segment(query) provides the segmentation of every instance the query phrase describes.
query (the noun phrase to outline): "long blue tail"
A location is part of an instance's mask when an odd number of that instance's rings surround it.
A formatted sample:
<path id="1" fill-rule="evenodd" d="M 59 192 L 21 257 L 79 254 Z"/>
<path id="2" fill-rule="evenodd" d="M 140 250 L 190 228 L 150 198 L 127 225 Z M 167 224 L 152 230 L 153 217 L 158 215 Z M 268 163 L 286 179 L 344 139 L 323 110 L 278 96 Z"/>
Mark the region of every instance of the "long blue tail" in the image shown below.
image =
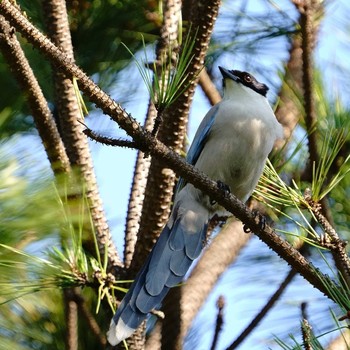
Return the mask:
<path id="1" fill-rule="evenodd" d="M 154 309 L 159 307 L 170 288 L 180 283 L 193 262 L 201 253 L 206 236 L 208 218 L 196 213 L 190 210 L 177 216 L 178 210 L 174 209 L 173 216 L 175 219 L 171 227 L 165 226 L 158 240 L 141 270 L 137 275 L 134 281 L 117 310 L 112 320 L 109 330 L 107 334 L 110 344 L 115 345 L 130 336 L 146 317 L 148 313 Z"/>

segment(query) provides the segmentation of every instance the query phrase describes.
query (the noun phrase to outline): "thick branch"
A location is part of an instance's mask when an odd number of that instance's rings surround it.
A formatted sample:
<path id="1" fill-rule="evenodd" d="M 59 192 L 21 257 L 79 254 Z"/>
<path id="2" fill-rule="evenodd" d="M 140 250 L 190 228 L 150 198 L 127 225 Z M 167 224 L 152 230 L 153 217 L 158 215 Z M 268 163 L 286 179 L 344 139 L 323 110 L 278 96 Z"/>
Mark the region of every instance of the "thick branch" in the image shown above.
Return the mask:
<path id="1" fill-rule="evenodd" d="M 332 300 L 332 295 L 324 285 L 323 280 L 331 283 L 330 278 L 315 269 L 309 261 L 280 236 L 268 225 L 262 229 L 260 223 L 256 221 L 256 216 L 241 202 L 231 194 L 227 195 L 217 186 L 217 182 L 210 179 L 204 174 L 186 162 L 178 155 L 148 133 L 117 103 L 97 86 L 77 65 L 73 63 L 39 31 L 7 0 L 1 0 L 0 5 L 0 13 L 31 43 L 62 69 L 65 73 L 76 77 L 79 81 L 81 89 L 93 103 L 116 122 L 136 141 L 141 145 L 142 150 L 148 152 L 163 161 L 166 166 L 170 167 L 186 180 L 208 195 L 219 204 L 231 212 L 249 228 L 263 241 L 308 281 Z"/>
<path id="2" fill-rule="evenodd" d="M 64 299 L 65 307 L 65 319 L 66 331 L 65 336 L 66 350 L 78 350 L 78 318 L 77 305 L 74 299 L 74 293 L 73 289 L 68 288 L 63 290 Z"/>
<path id="3" fill-rule="evenodd" d="M 76 166 L 79 170 L 83 185 L 88 201 L 89 209 L 95 231 L 86 239 L 85 247 L 93 253 L 94 247 L 92 234 L 95 234 L 97 239 L 101 256 L 105 254 L 106 244 L 108 248 L 109 267 L 122 265 L 112 240 L 99 192 L 87 139 L 82 132 L 83 126 L 80 122 L 81 114 L 71 75 L 58 69 L 56 65 L 52 61 L 52 68 L 55 86 L 55 101 L 58 113 L 59 119 L 60 132 L 67 151 L 68 156 L 72 166 Z M 45 10 L 45 16 L 49 34 L 54 43 L 64 52 L 67 58 L 74 62 L 74 56 L 70 33 L 66 4 L 66 0 L 48 0 L 43 2 Z M 89 222 L 84 229 L 91 231 Z"/>
<path id="4" fill-rule="evenodd" d="M 308 136 L 309 143 L 310 163 L 318 162 L 319 158 L 317 146 L 317 134 L 316 132 L 317 118 L 315 110 L 313 85 L 313 56 L 314 38 L 315 32 L 313 22 L 313 17 L 315 13 L 315 6 L 313 5 L 311 0 L 304 0 L 303 5 L 299 7 L 300 13 L 300 21 L 302 37 L 302 46 L 303 80 L 304 98 L 305 120 Z"/>
<path id="5" fill-rule="evenodd" d="M 166 186 L 159 183 L 156 191 L 149 191 L 154 188 L 147 184 L 149 180 L 159 175 L 159 170 L 154 173 L 153 169 L 149 174 L 149 170 L 151 163 L 151 158 L 143 155 L 139 152 L 136 161 L 133 180 L 129 200 L 126 222 L 126 230 L 124 256 L 125 266 L 129 267 L 133 258 L 138 234 L 140 242 L 139 244 L 141 248 L 137 249 L 136 260 L 133 262 L 134 270 L 143 263 L 144 255 L 139 256 L 139 250 L 146 251 L 145 246 L 149 245 L 149 237 L 153 237 L 154 229 L 158 232 L 159 228 L 157 221 L 162 216 L 158 214 L 167 207 L 169 203 L 168 197 L 169 193 Z M 156 50 L 156 65 L 155 74 L 161 71 L 162 62 L 168 62 L 167 57 L 171 51 L 173 55 L 179 51 L 178 35 L 179 23 L 181 16 L 181 0 L 168 0 L 163 2 L 164 6 L 164 11 L 163 22 L 160 31 L 160 38 Z M 156 128 L 155 121 L 159 116 L 150 98 L 145 124 L 145 129 L 150 130 Z M 166 83 L 166 79 L 159 79 L 160 84 Z M 140 234 L 139 232 L 141 219 L 143 224 Z M 164 70 L 162 74 L 170 74 Z M 144 205 L 149 209 L 143 210 Z M 170 65 L 167 69 L 173 69 Z M 172 188 L 173 182 L 170 183 Z M 145 197 L 147 202 L 144 203 Z M 147 190 L 147 195 L 144 194 Z"/>
<path id="6" fill-rule="evenodd" d="M 191 54 L 193 58 L 188 67 L 187 72 L 187 81 L 189 85 L 187 89 L 171 106 L 164 111 L 162 124 L 158 134 L 158 139 L 176 152 L 180 152 L 183 148 L 186 133 L 189 110 L 197 83 L 198 79 L 197 75 L 203 65 L 206 52 L 208 48 L 212 30 L 216 19 L 220 2 L 218 0 L 212 1 L 207 0 L 199 2 L 194 1 L 192 5 L 195 16 L 186 19 L 191 25 L 187 34 L 191 40 L 196 39 Z M 149 252 L 152 248 L 155 240 L 168 219 L 173 195 L 173 188 L 176 180 L 174 172 L 170 169 L 164 169 L 164 164 L 157 159 L 152 159 L 145 195 L 148 198 L 153 198 L 144 203 L 138 240 L 135 249 L 138 259 L 134 261 L 131 266 L 133 273 L 137 271 L 146 259 Z"/>

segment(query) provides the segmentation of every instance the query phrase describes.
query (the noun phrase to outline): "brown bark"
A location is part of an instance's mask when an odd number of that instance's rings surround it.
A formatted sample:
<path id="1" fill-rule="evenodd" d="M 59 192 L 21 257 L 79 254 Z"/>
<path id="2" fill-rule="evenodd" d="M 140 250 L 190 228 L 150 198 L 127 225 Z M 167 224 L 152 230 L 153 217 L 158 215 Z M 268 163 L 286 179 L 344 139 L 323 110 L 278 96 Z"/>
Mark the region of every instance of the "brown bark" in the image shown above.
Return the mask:
<path id="1" fill-rule="evenodd" d="M 124 258 L 126 268 L 130 266 L 133 256 L 137 239 L 145 196 L 145 192 L 148 179 L 149 168 L 151 164 L 151 157 L 146 157 L 142 152 L 138 152 L 137 160 L 135 166 L 134 174 L 131 191 L 129 199 L 128 210 L 126 222 L 126 230 Z M 156 51 L 156 66 L 162 65 L 160 61 L 166 59 L 170 48 L 173 53 L 179 51 L 179 45 L 177 41 L 178 35 L 179 20 L 181 16 L 181 0 L 168 0 L 164 2 L 164 17 L 160 32 L 160 37 Z M 145 129 L 150 131 L 153 127 L 157 115 L 157 111 L 150 98 L 149 105 L 145 122 Z M 150 197 L 146 197 L 147 201 L 152 203 L 156 200 Z M 136 259 L 140 261 L 138 264 L 142 263 L 139 257 Z M 154 193 L 158 198 L 158 193 Z M 173 67 L 167 67 L 170 69 Z"/>
<path id="2" fill-rule="evenodd" d="M 66 327 L 65 340 L 65 346 L 66 350 L 78 350 L 78 311 L 77 305 L 74 299 L 74 294 L 73 289 L 64 289 L 63 293 L 64 297 L 65 315 L 65 323 Z"/>
<path id="3" fill-rule="evenodd" d="M 195 44 L 193 50 L 194 57 L 189 66 L 188 70 L 189 74 L 188 81 L 192 81 L 187 90 L 164 112 L 162 124 L 158 134 L 158 139 L 176 152 L 180 152 L 183 147 L 186 132 L 189 109 L 198 80 L 195 76 L 201 68 L 204 62 L 204 58 L 209 45 L 210 36 L 217 16 L 219 5 L 219 1 L 204 1 L 200 3 L 193 2 L 191 12 L 196 14 L 188 20 L 192 25 L 188 35 L 194 38 L 196 33 Z M 154 200 L 147 200 L 143 207 L 140 230 L 138 236 L 138 241 L 135 248 L 135 253 L 139 257 L 131 266 L 133 271 L 137 271 L 153 246 L 156 239 L 169 216 L 175 181 L 175 175 L 173 171 L 164 167 L 164 163 L 156 159 L 152 159 L 148 180 L 146 188 L 145 196 Z"/>
<path id="4" fill-rule="evenodd" d="M 331 341 L 325 349 L 326 350 L 347 350 L 349 349 L 350 339 L 350 330 L 348 329 L 344 329 L 346 330 L 343 330 L 341 335 Z"/>
<path id="5" fill-rule="evenodd" d="M 104 256 L 106 244 L 108 248 L 109 267 L 120 266 L 121 262 L 118 255 L 110 234 L 109 228 L 98 189 L 92 161 L 87 139 L 83 132 L 84 127 L 81 123 L 81 116 L 76 94 L 74 88 L 72 80 L 73 76 L 60 71 L 55 65 L 52 65 L 55 87 L 55 100 L 58 113 L 60 131 L 71 165 L 79 170 L 79 174 L 83 179 L 81 188 L 84 189 L 86 196 L 88 200 L 89 212 L 91 216 L 101 256 Z M 49 0 L 43 2 L 48 32 L 53 41 L 61 50 L 71 62 L 74 62 L 74 56 L 69 27 L 66 5 L 65 0 Z M 85 246 L 90 252 L 94 254 L 94 246 L 93 239 L 90 234 L 86 239 Z M 88 231 L 88 224 L 86 228 Z"/>
<path id="6" fill-rule="evenodd" d="M 312 30 L 312 33 L 308 33 L 307 43 L 303 43 L 303 33 L 299 32 L 294 35 L 291 44 L 289 52 L 289 58 L 286 66 L 284 79 L 279 94 L 279 103 L 275 113 L 278 120 L 284 127 L 285 140 L 288 141 L 299 121 L 304 116 L 300 108 L 300 101 L 297 100 L 304 95 L 304 86 L 308 84 L 309 97 L 311 92 L 310 88 L 310 84 L 306 82 L 304 73 L 305 67 L 303 53 L 309 57 L 316 44 L 317 35 L 320 23 L 314 23 L 311 29 L 308 21 L 308 29 L 303 32 Z M 311 82 L 312 78 L 310 75 L 310 61 L 306 66 L 308 79 L 306 80 Z M 305 18 L 301 15 L 299 19 L 299 24 L 301 28 L 305 26 Z M 313 102 L 309 100 L 308 104 L 312 111 L 311 113 L 314 114 Z M 315 116 L 313 115 L 310 127 L 312 129 L 315 123 Z M 306 54 L 304 51 L 303 46 L 307 46 L 308 48 Z M 295 1 L 299 6 L 304 1 Z M 320 11 L 319 7 L 313 11 Z M 290 97 L 294 95 L 294 99 Z"/>
<path id="7" fill-rule="evenodd" d="M 22 49 L 14 31 L 4 17 L 0 16 L 0 49 L 14 76 L 26 97 L 36 126 L 52 168 L 55 174 L 66 173 L 70 170 L 70 164 L 62 141 L 52 114 L 49 108 L 46 100 L 36 78 Z"/>
<path id="8" fill-rule="evenodd" d="M 221 101 L 221 96 L 213 82 L 208 74 L 207 70 L 204 67 L 200 74 L 199 79 L 199 84 L 205 94 L 211 105 L 214 105 Z"/>

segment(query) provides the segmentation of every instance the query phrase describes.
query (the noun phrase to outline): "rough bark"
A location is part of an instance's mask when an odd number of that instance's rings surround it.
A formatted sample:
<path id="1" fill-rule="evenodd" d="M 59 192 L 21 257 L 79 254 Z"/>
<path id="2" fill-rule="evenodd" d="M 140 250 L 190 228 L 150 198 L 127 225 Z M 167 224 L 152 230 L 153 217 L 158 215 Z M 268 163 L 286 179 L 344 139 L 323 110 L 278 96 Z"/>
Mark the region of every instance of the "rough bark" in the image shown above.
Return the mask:
<path id="1" fill-rule="evenodd" d="M 88 143 L 86 136 L 82 132 L 84 128 L 80 121 L 82 121 L 78 103 L 72 80 L 73 76 L 60 71 L 54 64 L 52 66 L 55 88 L 55 102 L 58 114 L 59 122 L 59 130 L 67 152 L 71 165 L 77 168 L 83 180 L 82 183 L 88 201 L 89 209 L 98 243 L 101 256 L 104 256 L 106 244 L 108 248 L 109 267 L 120 266 L 121 262 L 113 243 L 99 193 Z M 49 35 L 52 40 L 66 55 L 68 59 L 74 62 L 74 56 L 70 33 L 66 4 L 64 0 L 49 0 L 43 2 L 47 27 Z M 94 244 L 91 234 L 86 243 L 86 247 L 92 252 L 94 251 Z"/>
<path id="2" fill-rule="evenodd" d="M 66 332 L 65 333 L 65 350 L 78 350 L 78 309 L 77 304 L 74 299 L 74 293 L 73 289 L 64 289 L 63 292 L 64 297 L 65 319 Z"/>
<path id="3" fill-rule="evenodd" d="M 300 104 L 297 100 L 299 96 L 304 96 L 304 90 L 305 80 L 303 80 L 304 75 L 303 54 L 303 36 L 301 32 L 294 34 L 292 39 L 289 51 L 289 58 L 285 68 L 285 73 L 283 82 L 279 94 L 279 103 L 275 113 L 277 118 L 284 128 L 284 140 L 288 141 L 293 132 L 303 115 L 300 109 Z M 314 31 L 308 38 L 308 45 L 312 51 L 315 47 L 319 26 L 319 24 L 314 23 L 312 30 Z M 300 28 L 304 25 L 305 20 L 300 15 L 299 22 Z M 291 98 L 291 92 L 293 92 L 295 98 Z M 299 5 L 303 2 L 294 1 Z M 311 55 L 310 51 L 307 55 Z M 312 102 L 308 103 L 312 106 Z M 314 124 L 315 120 L 311 123 Z"/>
<path id="4" fill-rule="evenodd" d="M 191 24 L 191 29 L 188 34 L 193 38 L 196 36 L 195 43 L 193 50 L 194 57 L 189 66 L 188 70 L 189 74 L 188 81 L 192 81 L 187 90 L 175 101 L 170 108 L 165 111 L 162 124 L 158 134 L 158 139 L 176 152 L 180 152 L 182 150 L 186 133 L 187 124 L 189 109 L 198 79 L 196 75 L 201 68 L 204 62 L 204 58 L 209 45 L 210 36 L 217 16 L 220 1 L 204 1 L 202 2 L 194 2 L 191 6 L 191 12 L 196 13 L 188 20 Z M 145 195 L 148 198 L 153 198 L 154 200 L 147 200 L 143 207 L 140 230 L 138 236 L 138 241 L 135 248 L 135 253 L 139 257 L 131 266 L 133 271 L 137 271 L 153 246 L 156 238 L 159 234 L 169 215 L 175 181 L 175 175 L 173 171 L 164 167 L 164 163 L 156 159 L 152 159 Z"/>
<path id="5" fill-rule="evenodd" d="M 124 255 L 124 262 L 126 267 L 130 266 L 134 253 L 137 236 L 140 227 L 140 223 L 145 196 L 148 175 L 151 162 L 151 157 L 145 157 L 144 153 L 138 152 L 129 200 L 126 222 L 126 231 Z M 167 57 L 170 47 L 173 53 L 179 51 L 178 37 L 179 21 L 181 17 L 181 0 L 168 0 L 164 2 L 164 17 L 160 32 L 160 38 L 156 50 L 156 66 L 161 65 L 161 60 Z M 144 126 L 147 131 L 152 130 L 157 115 L 157 111 L 150 98 L 146 119 Z M 146 197 L 147 201 L 153 202 L 155 198 Z M 158 196 L 155 192 L 154 194 Z"/>
<path id="6" fill-rule="evenodd" d="M 3 16 L 0 16 L 0 49 L 16 80 L 26 97 L 36 126 L 51 165 L 52 169 L 55 174 L 66 173 L 70 170 L 70 164 L 62 141 L 55 122 L 44 95 L 24 53 L 17 38 L 14 30 L 4 18 Z"/>

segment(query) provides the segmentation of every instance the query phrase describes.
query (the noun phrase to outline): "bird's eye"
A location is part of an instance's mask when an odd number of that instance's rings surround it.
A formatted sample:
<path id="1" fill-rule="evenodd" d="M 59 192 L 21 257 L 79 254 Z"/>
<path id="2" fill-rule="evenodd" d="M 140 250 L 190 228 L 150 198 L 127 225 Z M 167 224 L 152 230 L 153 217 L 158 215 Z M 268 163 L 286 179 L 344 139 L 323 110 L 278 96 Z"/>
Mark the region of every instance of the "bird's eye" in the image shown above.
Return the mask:
<path id="1" fill-rule="evenodd" d="M 244 80 L 248 83 L 250 83 L 252 80 L 251 76 L 248 74 L 247 74 L 244 76 Z"/>

